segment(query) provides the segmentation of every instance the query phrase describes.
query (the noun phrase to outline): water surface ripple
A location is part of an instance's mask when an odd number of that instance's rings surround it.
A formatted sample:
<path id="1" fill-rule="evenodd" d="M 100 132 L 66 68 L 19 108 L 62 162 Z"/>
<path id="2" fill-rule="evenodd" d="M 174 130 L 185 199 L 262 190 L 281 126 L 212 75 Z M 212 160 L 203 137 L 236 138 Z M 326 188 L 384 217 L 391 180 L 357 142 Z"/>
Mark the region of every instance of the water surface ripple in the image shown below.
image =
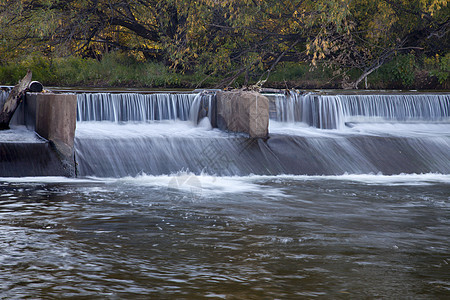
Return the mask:
<path id="1" fill-rule="evenodd" d="M 337 298 L 444 298 L 450 294 L 450 226 L 450 176 L 436 174 L 387 176 L 375 175 L 315 176 L 269 176 L 225 177 L 197 176 L 187 173 L 180 176 L 192 176 L 191 181 L 177 180 L 176 176 L 145 176 L 116 179 L 12 178 L 0 180 L 0 294 L 2 298 L 185 298 L 290 299 L 322 297 Z"/>

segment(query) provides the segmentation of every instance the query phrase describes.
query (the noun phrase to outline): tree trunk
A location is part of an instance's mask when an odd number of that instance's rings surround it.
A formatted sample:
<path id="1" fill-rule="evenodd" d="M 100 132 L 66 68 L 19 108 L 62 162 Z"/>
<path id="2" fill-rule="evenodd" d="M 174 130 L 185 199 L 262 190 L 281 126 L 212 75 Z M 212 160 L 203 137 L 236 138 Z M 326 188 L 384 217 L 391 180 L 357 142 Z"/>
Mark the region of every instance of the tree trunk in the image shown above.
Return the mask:
<path id="1" fill-rule="evenodd" d="M 366 81 L 366 90 L 367 88 L 367 76 L 371 74 L 371 73 L 379 68 L 383 65 L 384 61 L 378 63 L 374 66 L 373 66 L 364 72 L 363 73 L 352 85 L 352 88 L 357 89 L 360 82 L 365 79 Z"/>
<path id="2" fill-rule="evenodd" d="M 9 124 L 12 117 L 14 113 L 21 101 L 31 81 L 32 73 L 29 69 L 26 75 L 11 91 L 6 101 L 0 114 L 0 130 L 9 129 Z"/>

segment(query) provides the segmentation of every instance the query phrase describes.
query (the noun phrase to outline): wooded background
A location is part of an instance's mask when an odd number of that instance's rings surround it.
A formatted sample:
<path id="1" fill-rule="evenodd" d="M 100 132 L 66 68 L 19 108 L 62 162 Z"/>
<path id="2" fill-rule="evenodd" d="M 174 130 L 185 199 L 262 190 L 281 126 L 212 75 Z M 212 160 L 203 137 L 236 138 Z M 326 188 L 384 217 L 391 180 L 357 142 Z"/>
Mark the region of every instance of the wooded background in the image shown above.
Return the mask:
<path id="1" fill-rule="evenodd" d="M 89 60 L 100 62 L 113 53 L 127 58 L 120 61 L 125 67 L 143 63 L 157 64 L 163 72 L 185 75 L 195 74 L 195 86 L 212 85 L 219 87 L 256 84 L 263 85 L 275 72 L 307 66 L 308 75 L 316 69 L 327 71 L 327 81 L 333 80 L 345 88 L 362 88 L 366 77 L 371 78 L 380 67 L 395 61 L 395 66 L 388 72 L 404 87 L 412 86 L 417 77 L 425 76 L 426 80 L 434 80 L 438 87 L 447 87 L 450 70 L 449 38 L 450 10 L 448 0 L 204 0 L 40 0 L 0 0 L 0 68 L 0 81 L 16 80 L 11 70 L 20 62 L 28 60 L 41 60 L 50 65 L 64 58 L 74 64 Z M 151 78 L 153 72 L 135 67 L 134 72 L 149 72 L 147 86 L 158 86 Z M 293 80 L 288 74 L 279 81 Z M 177 86 L 177 79 L 168 85 Z M 295 71 L 290 76 L 295 77 Z"/>

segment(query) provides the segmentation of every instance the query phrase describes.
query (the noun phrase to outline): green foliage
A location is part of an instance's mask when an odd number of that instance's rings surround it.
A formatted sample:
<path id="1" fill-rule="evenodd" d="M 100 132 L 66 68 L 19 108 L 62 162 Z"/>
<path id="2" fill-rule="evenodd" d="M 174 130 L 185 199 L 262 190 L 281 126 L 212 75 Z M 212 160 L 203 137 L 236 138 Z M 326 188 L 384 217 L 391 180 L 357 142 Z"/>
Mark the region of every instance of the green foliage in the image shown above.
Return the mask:
<path id="1" fill-rule="evenodd" d="M 286 62 L 278 65 L 274 72 L 273 72 L 269 78 L 269 81 L 278 82 L 288 81 L 291 80 L 301 78 L 307 73 L 309 73 L 309 66 L 305 64 L 301 64 L 290 62 Z"/>
<path id="2" fill-rule="evenodd" d="M 31 70 L 33 74 L 33 79 L 44 82 L 50 82 L 54 80 L 55 76 L 51 63 L 52 62 L 36 53 L 33 53 L 21 61 L 8 64 L 0 65 L 0 82 L 6 84 L 15 85 L 26 74 L 27 70 Z"/>
<path id="3" fill-rule="evenodd" d="M 43 57 L 36 53 L 34 53 L 22 62 L 25 68 L 32 70 L 34 80 L 45 82 L 45 81 L 50 82 L 54 81 L 56 77 L 53 66 L 52 67 L 51 61 Z"/>
<path id="4" fill-rule="evenodd" d="M 440 84 L 444 84 L 449 78 L 450 70 L 450 53 L 447 53 L 446 55 L 442 57 L 437 54 L 433 57 L 427 58 L 424 59 L 425 68 L 429 69 L 430 75 L 437 77 L 438 80 Z"/>
<path id="5" fill-rule="evenodd" d="M 0 65 L 0 83 L 6 85 L 13 85 L 17 84 L 20 79 L 24 77 L 27 71 L 25 67 L 21 65 L 13 64 L 8 64 L 4 65 Z"/>
<path id="6" fill-rule="evenodd" d="M 282 62 L 274 70 L 268 80 L 268 86 L 279 88 L 295 88 L 304 89 L 327 88 L 338 88 L 340 85 L 339 78 L 336 77 L 333 69 L 326 66 L 323 66 L 312 69 L 310 64 L 305 63 L 287 62 Z"/>
<path id="7" fill-rule="evenodd" d="M 301 66 L 326 67 L 321 71 L 308 73 L 319 78 L 332 77 L 327 70 L 335 70 L 341 81 L 358 80 L 353 74 L 370 74 L 395 55 L 397 56 L 391 64 L 388 81 L 412 87 L 419 62 L 412 55 L 403 55 L 415 48 L 429 56 L 449 52 L 448 25 L 450 7 L 447 0 L 421 0 L 401 1 L 379 0 L 209 0 L 196 1 L 174 0 L 148 1 L 120 0 L 67 0 L 10 0 L 0 2 L 0 59 L 3 81 L 17 79 L 16 73 L 22 73 L 21 68 L 33 68 L 37 79 L 53 84 L 105 85 L 170 86 L 184 84 L 185 79 L 194 86 L 193 78 L 204 77 L 194 81 L 206 84 L 233 85 L 237 82 L 247 84 L 253 83 L 279 63 L 290 61 L 281 79 L 281 73 L 271 72 L 276 81 L 302 77 L 307 73 Z M 448 60 L 445 55 L 436 62 L 428 61 L 430 73 L 442 83 L 448 81 Z M 39 53 L 30 57 L 29 52 Z"/>
<path id="8" fill-rule="evenodd" d="M 121 87 L 125 86 L 146 87 L 173 87 L 181 84 L 179 76 L 171 71 L 161 63 L 149 62 L 141 62 L 125 53 L 107 53 L 101 61 L 93 59 L 85 59 L 77 57 L 57 58 L 52 60 L 48 58 L 33 55 L 21 61 L 0 66 L 0 83 L 12 85 L 16 84 L 24 75 L 29 68 L 33 73 L 33 79 L 41 82 L 46 86 L 116 86 Z"/>
<path id="9" fill-rule="evenodd" d="M 49 59 L 33 54 L 23 60 L 8 64 L 0 65 L 0 84 L 15 85 L 24 75 L 27 69 L 33 70 L 33 79 L 38 80 L 46 86 L 91 87 L 136 87 L 159 88 L 181 88 L 214 87 L 227 77 L 216 73 L 206 73 L 200 68 L 194 71 L 179 73 L 175 72 L 161 62 L 143 62 L 124 53 L 115 52 L 105 54 L 101 61 L 71 56 L 72 57 Z M 428 88 L 431 86 L 420 87 L 421 80 L 427 83 L 439 81 L 440 88 L 448 87 L 449 75 L 449 60 L 450 54 L 421 59 L 409 54 L 399 56 L 379 69 L 368 77 L 369 88 L 378 88 L 382 89 L 395 88 Z M 331 68 L 323 67 L 311 69 L 310 64 L 299 62 L 281 62 L 272 72 L 266 85 L 279 88 L 339 88 L 341 84 Z M 249 72 L 250 84 L 259 80 L 260 76 L 258 72 Z M 245 82 L 244 75 L 240 75 L 232 86 L 237 87 Z M 360 73 L 351 70 L 347 73 L 351 79 L 358 77 Z M 420 79 L 416 77 L 421 74 L 429 77 Z M 401 76 L 406 71 L 408 76 Z M 431 80 L 434 75 L 438 80 Z"/>
<path id="10" fill-rule="evenodd" d="M 404 55 L 399 55 L 394 61 L 392 65 L 392 71 L 393 79 L 402 83 L 406 87 L 411 87 L 414 81 L 415 76 L 414 72 L 417 67 L 415 57 L 412 53 Z"/>
<path id="11" fill-rule="evenodd" d="M 88 82 L 96 82 L 100 77 L 96 73 L 98 62 L 94 60 L 90 59 L 84 59 L 76 57 L 70 57 L 66 58 L 58 58 L 54 59 L 53 63 L 55 71 L 56 76 L 56 80 L 53 82 L 42 83 L 45 85 L 72 86 L 80 86 L 84 85 Z"/>
<path id="12" fill-rule="evenodd" d="M 133 57 L 123 53 L 117 52 L 105 54 L 102 60 L 98 61 L 93 59 L 82 59 L 73 57 L 59 60 L 57 64 L 58 74 L 61 79 L 60 84 L 66 85 L 85 86 L 124 86 L 147 87 L 165 87 L 178 85 L 179 81 L 176 75 L 168 70 L 170 69 L 161 63 L 147 62 L 142 62 Z"/>

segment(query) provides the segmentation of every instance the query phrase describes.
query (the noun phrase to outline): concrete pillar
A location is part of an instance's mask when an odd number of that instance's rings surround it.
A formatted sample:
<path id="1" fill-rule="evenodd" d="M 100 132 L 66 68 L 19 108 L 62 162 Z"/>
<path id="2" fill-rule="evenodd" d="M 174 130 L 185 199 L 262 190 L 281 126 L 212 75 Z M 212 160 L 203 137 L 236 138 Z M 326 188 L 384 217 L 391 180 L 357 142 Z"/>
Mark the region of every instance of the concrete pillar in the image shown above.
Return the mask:
<path id="1" fill-rule="evenodd" d="M 31 93 L 27 95 L 27 106 L 35 111 L 35 131 L 42 137 L 50 141 L 57 153 L 64 167 L 65 171 L 63 175 L 72 177 L 75 176 L 74 145 L 74 140 L 76 124 L 77 98 L 75 94 L 63 94 Z M 33 115 L 33 111 L 27 113 Z"/>
<path id="2" fill-rule="evenodd" d="M 218 128 L 224 130 L 247 133 L 254 138 L 265 138 L 268 134 L 269 112 L 269 102 L 268 98 L 259 93 L 250 91 L 232 91 L 228 92 L 222 91 L 216 92 L 217 110 L 217 118 L 216 123 Z"/>

